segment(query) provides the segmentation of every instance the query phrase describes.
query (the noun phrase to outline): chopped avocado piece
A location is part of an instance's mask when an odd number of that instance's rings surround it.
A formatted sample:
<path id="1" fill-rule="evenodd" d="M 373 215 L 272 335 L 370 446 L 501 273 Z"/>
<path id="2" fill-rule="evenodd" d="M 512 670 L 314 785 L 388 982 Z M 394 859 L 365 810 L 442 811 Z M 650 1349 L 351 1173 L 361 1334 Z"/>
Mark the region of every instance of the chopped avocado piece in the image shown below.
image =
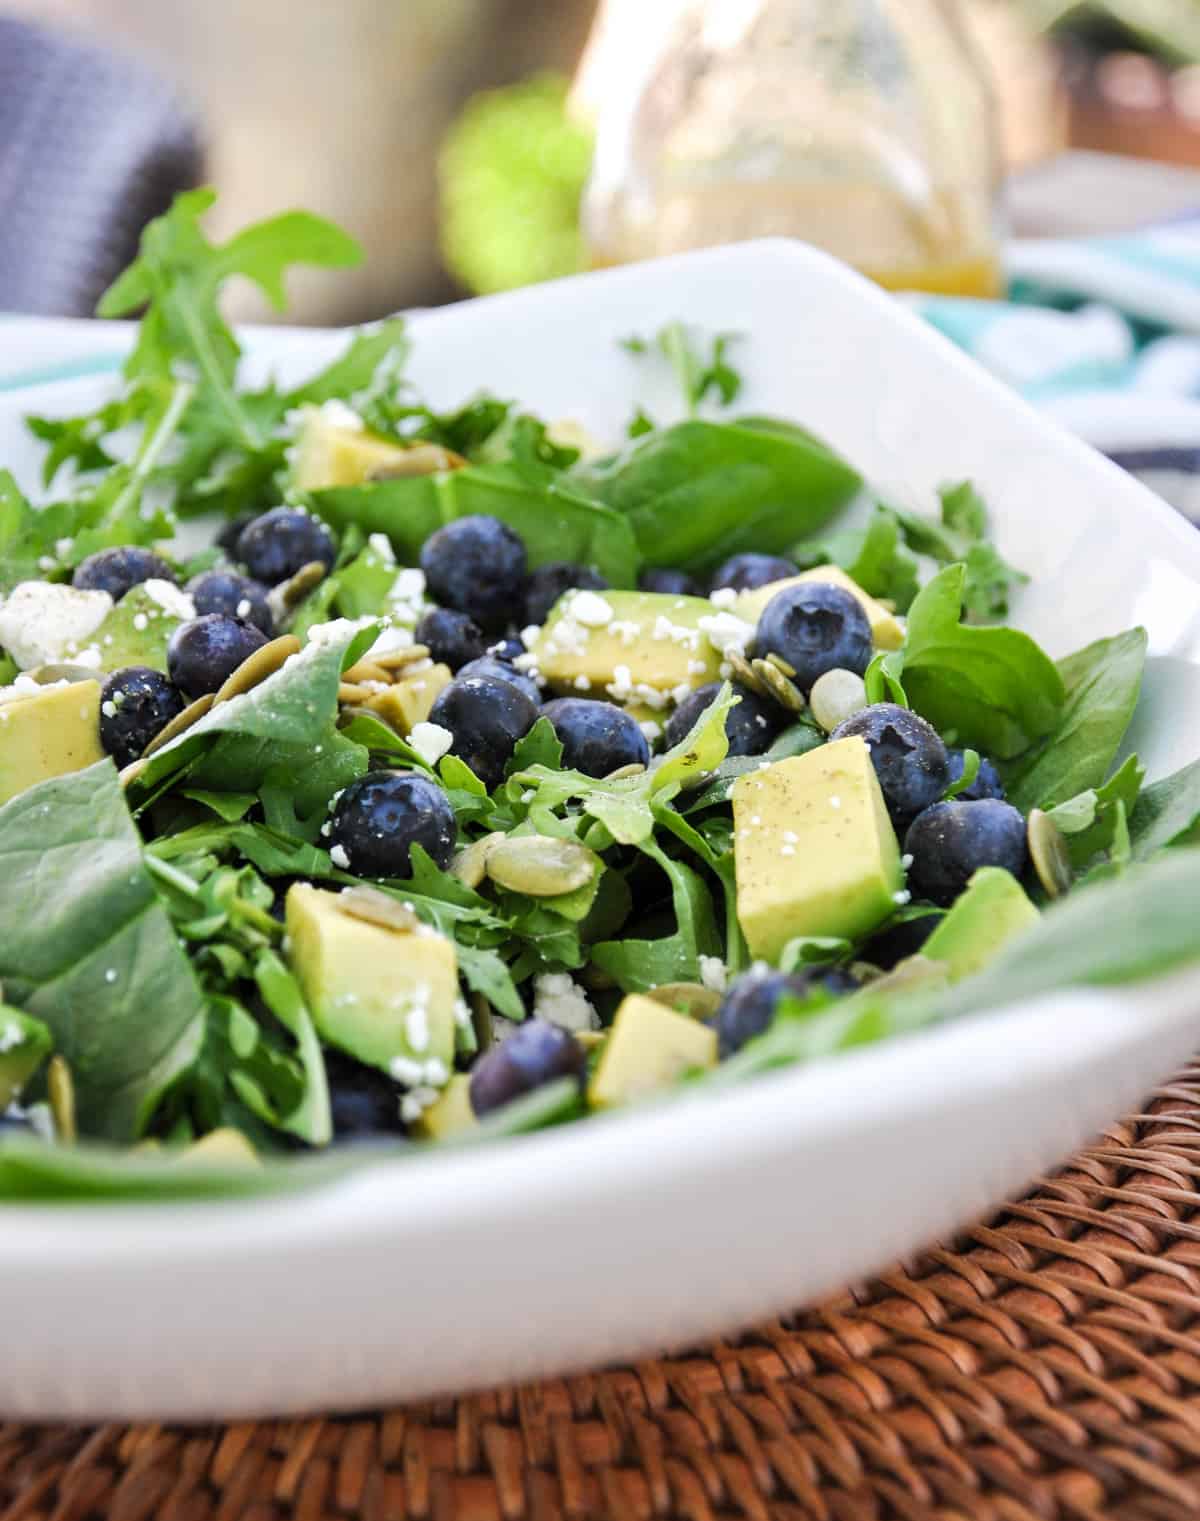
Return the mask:
<path id="1" fill-rule="evenodd" d="M 167 647 L 170 637 L 183 620 L 163 607 L 142 585 L 136 585 L 127 592 L 109 613 L 94 635 L 92 642 L 100 651 L 102 671 L 110 672 L 136 665 L 147 666 L 165 673 L 167 669 Z"/>
<path id="2" fill-rule="evenodd" d="M 342 912 L 337 894 L 298 882 L 289 889 L 286 901 L 286 925 L 291 944 L 290 960 L 321 1037 L 363 1062 L 390 1072 L 397 1059 L 420 1069 L 436 1062 L 448 1073 L 453 1064 L 455 1045 L 454 1009 L 458 993 L 456 952 L 452 941 L 424 926 L 410 934 L 388 929 Z"/>
<path id="3" fill-rule="evenodd" d="M 28 696 L 18 696 L 0 706 L 0 803 L 6 802 L 34 784 L 61 775 L 85 769 L 105 757 L 99 738 L 100 683 L 92 679 L 59 686 L 49 686 Z"/>
<path id="4" fill-rule="evenodd" d="M 0 1005 L 0 1114 L 19 1097 L 24 1086 L 39 1068 L 52 1049 L 53 1040 L 49 1030 L 42 1022 L 4 1005 Z"/>
<path id="5" fill-rule="evenodd" d="M 441 692 L 453 679 L 449 666 L 435 664 L 410 675 L 367 700 L 366 706 L 376 712 L 403 736 L 409 735 L 416 724 L 427 721 L 434 703 Z"/>
<path id="6" fill-rule="evenodd" d="M 604 1047 L 588 1085 L 587 1095 L 590 1106 L 600 1108 L 624 1104 L 669 1085 L 690 1070 L 715 1066 L 717 1059 L 717 1037 L 714 1029 L 645 996 L 632 993 L 623 999 Z"/>
<path id="7" fill-rule="evenodd" d="M 415 1133 L 430 1141 L 442 1141 L 464 1133 L 475 1127 L 477 1120 L 470 1103 L 469 1091 L 470 1079 L 466 1073 L 458 1073 L 453 1076 L 440 1096 L 433 1104 L 424 1110 L 413 1126 Z"/>
<path id="8" fill-rule="evenodd" d="M 814 568 L 795 577 L 779 580 L 741 594 L 733 608 L 736 615 L 751 623 L 756 623 L 767 605 L 778 592 L 792 586 L 809 582 L 821 582 L 836 585 L 853 595 L 861 604 L 869 619 L 875 647 L 885 650 L 898 650 L 904 642 L 904 628 L 893 612 L 867 593 L 838 566 L 828 565 Z"/>
<path id="9" fill-rule="evenodd" d="M 865 741 L 855 735 L 741 776 L 732 789 L 738 916 L 752 955 L 775 963 L 788 941 L 799 936 L 841 937 L 853 941 L 872 931 L 894 912 L 903 881 L 899 850 Z"/>
<path id="10" fill-rule="evenodd" d="M 532 649 L 539 670 L 551 687 L 560 692 L 644 703 L 657 710 L 665 706 L 665 699 L 682 688 L 685 692 L 718 679 L 722 659 L 701 626 L 701 620 L 713 617 L 717 610 L 703 598 L 614 590 L 599 592 L 567 592 L 553 607 Z"/>
<path id="11" fill-rule="evenodd" d="M 253 1145 L 241 1131 L 231 1127 L 223 1127 L 213 1131 L 186 1147 L 176 1159 L 180 1165 L 190 1166 L 197 1165 L 227 1168 L 255 1167 L 261 1164 Z"/>
<path id="12" fill-rule="evenodd" d="M 307 409 L 295 451 L 291 481 L 299 491 L 315 491 L 333 487 L 358 485 L 391 468 L 402 468 L 409 450 L 370 431 L 349 415 L 345 423 L 333 420 L 320 408 Z"/>
<path id="13" fill-rule="evenodd" d="M 966 888 L 925 943 L 921 953 L 927 958 L 947 965 L 952 981 L 970 976 L 988 964 L 1012 938 L 1029 928 L 1041 917 L 1015 877 L 1002 868 L 984 867 L 975 872 Z"/>

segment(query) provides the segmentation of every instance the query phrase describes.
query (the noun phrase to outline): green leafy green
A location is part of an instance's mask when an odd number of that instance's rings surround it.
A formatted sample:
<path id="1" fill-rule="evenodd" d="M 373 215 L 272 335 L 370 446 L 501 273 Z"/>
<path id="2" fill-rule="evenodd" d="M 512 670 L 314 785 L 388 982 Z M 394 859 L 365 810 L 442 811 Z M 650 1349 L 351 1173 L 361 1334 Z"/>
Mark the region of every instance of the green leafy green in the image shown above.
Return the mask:
<path id="1" fill-rule="evenodd" d="M 984 623 L 1007 616 L 1012 590 L 1030 578 L 1005 562 L 990 542 L 988 512 L 982 498 L 969 480 L 940 490 L 941 522 L 920 515 L 891 510 L 910 549 L 930 556 L 943 565 L 964 564 L 963 605 L 969 615 Z"/>
<path id="2" fill-rule="evenodd" d="M 1195 844 L 1200 838 L 1200 760 L 1143 790 L 1131 810 L 1129 823 L 1133 857 L 1141 862 L 1168 847 Z"/>
<path id="3" fill-rule="evenodd" d="M 651 340 L 635 336 L 622 340 L 622 347 L 635 356 L 657 354 L 666 359 L 674 372 L 688 415 L 694 416 L 707 396 L 712 393 L 722 406 L 730 406 L 742 390 L 742 376 L 728 363 L 728 349 L 741 336 L 735 333 L 717 334 L 708 339 L 696 329 L 676 321 L 666 324 Z M 701 345 L 708 341 L 709 353 L 705 355 Z"/>
<path id="4" fill-rule="evenodd" d="M 793 547 L 789 554 L 803 570 L 833 563 L 838 566 L 871 596 L 892 602 L 900 613 L 907 611 L 918 591 L 918 567 L 916 559 L 905 549 L 899 517 L 887 508 L 877 504 L 864 528 L 851 529 L 814 541 L 806 541 Z"/>
<path id="5" fill-rule="evenodd" d="M 670 881 L 672 909 L 677 928 L 671 935 L 658 939 L 639 940 L 630 938 L 598 943 L 591 948 L 594 964 L 613 978 L 623 992 L 646 991 L 664 983 L 701 980 L 700 956 L 720 956 L 722 947 L 707 886 L 697 872 L 683 862 L 669 858 L 653 840 L 647 839 L 638 847 L 661 867 Z"/>
<path id="6" fill-rule="evenodd" d="M 1107 857 L 1110 863 L 1120 866 L 1126 864 L 1130 851 L 1129 821 L 1140 792 L 1144 771 L 1136 756 L 1130 756 L 1108 781 L 1098 788 L 1089 789 L 1049 810 L 1050 816 L 1065 836 L 1073 865 L 1077 871 L 1083 869 L 1099 855 Z"/>

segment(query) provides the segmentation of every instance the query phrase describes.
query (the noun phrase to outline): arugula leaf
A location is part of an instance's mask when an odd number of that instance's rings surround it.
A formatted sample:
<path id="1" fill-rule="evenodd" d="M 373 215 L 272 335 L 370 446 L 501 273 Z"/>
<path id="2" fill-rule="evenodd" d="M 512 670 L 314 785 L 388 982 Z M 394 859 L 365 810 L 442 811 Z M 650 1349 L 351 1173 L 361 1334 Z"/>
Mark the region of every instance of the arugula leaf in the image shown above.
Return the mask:
<path id="1" fill-rule="evenodd" d="M 859 475 L 829 448 L 802 430 L 773 425 L 769 420 L 745 419 L 730 424 L 691 420 L 635 439 L 617 456 L 578 467 L 571 474 L 578 488 L 625 516 L 647 563 L 703 572 L 740 549 L 780 553 L 795 542 L 798 531 L 816 532 L 849 501 L 862 484 Z"/>
<path id="2" fill-rule="evenodd" d="M 312 494 L 313 509 L 338 530 L 355 525 L 367 533 L 386 532 L 401 559 L 416 564 L 424 540 L 447 522 L 477 513 L 496 517 L 522 535 L 531 567 L 565 558 L 593 566 L 615 587 L 635 585 L 640 558 L 629 523 L 608 507 L 590 498 L 577 484 L 543 463 L 510 461 L 506 463 L 473 465 L 432 475 L 323 490 Z"/>
<path id="3" fill-rule="evenodd" d="M 701 980 L 700 955 L 720 956 L 721 946 L 709 892 L 699 874 L 686 864 L 669 858 L 652 839 L 646 839 L 638 847 L 664 870 L 671 885 L 672 911 L 678 928 L 672 935 L 659 939 L 645 940 L 625 939 L 598 943 L 592 947 L 592 962 L 613 978 L 624 993 L 646 991 L 664 983 Z"/>
<path id="4" fill-rule="evenodd" d="M 789 555 L 803 570 L 831 564 L 839 566 L 870 596 L 891 601 L 899 612 L 906 612 L 918 591 L 918 568 L 916 559 L 904 548 L 899 520 L 894 512 L 877 504 L 865 528 L 847 530 L 818 541 L 805 541 L 793 547 Z"/>
<path id="5" fill-rule="evenodd" d="M 701 346 L 705 339 L 700 331 L 681 322 L 675 321 L 664 326 L 652 340 L 634 336 L 623 340 L 621 345 L 628 352 L 638 357 L 657 353 L 666 359 L 675 373 L 688 414 L 693 417 L 708 394 L 713 392 L 722 407 L 731 405 L 742 389 L 742 377 L 728 362 L 728 348 L 742 336 L 736 333 L 715 334 L 709 341 L 710 351 L 706 360 Z"/>
<path id="6" fill-rule="evenodd" d="M 1140 627 L 1109 639 L 1102 639 L 1057 663 L 1066 698 L 1057 723 L 1040 745 L 1005 768 L 1005 784 L 1011 801 L 1024 812 L 1034 807 L 1050 808 L 1104 782 L 1136 708 L 1145 661 L 1148 636 Z"/>
<path id="7" fill-rule="evenodd" d="M 682 812 L 689 816 L 728 801 L 738 778 L 776 761 L 800 755 L 818 747 L 825 742 L 826 736 L 810 718 L 801 717 L 781 733 L 762 756 L 729 756 L 717 767 L 708 783 L 693 797 L 689 797 Z"/>
<path id="8" fill-rule="evenodd" d="M 281 959 L 272 951 L 264 951 L 259 957 L 254 971 L 255 981 L 268 1007 L 295 1038 L 305 1078 L 304 1092 L 298 1105 L 283 1116 L 282 1127 L 316 1146 L 327 1145 L 332 1138 L 332 1125 L 328 1084 L 321 1044 L 298 983 Z"/>
<path id="9" fill-rule="evenodd" d="M 988 540 L 989 525 L 987 507 L 971 482 L 966 481 L 940 489 L 941 525 L 930 518 L 890 509 L 911 549 L 930 556 L 942 564 L 962 563 L 966 568 L 962 600 L 968 614 L 983 622 L 1001 619 L 1008 614 L 1011 589 L 1028 581 L 1028 576 L 1006 563 Z"/>
<path id="10" fill-rule="evenodd" d="M 1165 848 L 1196 844 L 1200 836 L 1200 761 L 1196 761 L 1145 789 L 1131 809 L 1129 823 L 1133 857 L 1143 862 Z"/>
<path id="11" fill-rule="evenodd" d="M 371 405 L 374 388 L 393 381 L 403 367 L 411 348 L 403 318 L 393 317 L 358 331 L 344 352 L 317 374 L 287 393 L 283 405 L 286 411 L 305 405 L 319 405 L 328 400 L 352 400 L 363 407 Z"/>
<path id="12" fill-rule="evenodd" d="M 1065 699 L 1064 679 L 1054 664 L 1028 635 L 1011 628 L 965 626 L 960 620 L 965 571 L 962 565 L 951 565 L 923 587 L 910 611 L 903 654 L 903 684 L 913 708 L 943 733 L 953 733 L 956 742 L 997 758 L 1009 758 L 1026 750 L 1033 741 L 1053 731 L 1061 717 Z"/>
<path id="13" fill-rule="evenodd" d="M 864 680 L 867 702 L 871 705 L 888 702 L 907 708 L 911 706 L 903 684 L 904 655 L 902 651 L 890 651 L 880 650 L 872 658 L 864 675 Z"/>
<path id="14" fill-rule="evenodd" d="M 72 1068 L 82 1132 L 121 1141 L 138 1137 L 167 1086 L 195 1057 L 203 1034 L 205 1000 L 144 865 L 140 843 L 112 763 L 105 760 L 85 770 L 33 786 L 0 809 L 0 917 L 8 928 L 0 948 L 0 977 L 8 1001 L 44 1022 L 54 1034 L 56 1046 Z"/>

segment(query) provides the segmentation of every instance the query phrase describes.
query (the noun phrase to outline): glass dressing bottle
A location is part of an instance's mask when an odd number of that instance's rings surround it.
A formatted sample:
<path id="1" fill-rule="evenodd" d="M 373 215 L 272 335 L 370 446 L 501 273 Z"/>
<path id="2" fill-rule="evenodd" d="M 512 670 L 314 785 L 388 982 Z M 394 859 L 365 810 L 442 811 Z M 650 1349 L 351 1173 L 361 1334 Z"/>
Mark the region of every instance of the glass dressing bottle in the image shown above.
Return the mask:
<path id="1" fill-rule="evenodd" d="M 584 214 L 591 261 L 603 265 L 754 237 L 786 235 L 812 242 L 847 260 L 888 288 L 992 296 L 1000 286 L 996 205 L 997 168 L 990 97 L 951 0 L 657 0 L 674 6 L 673 24 L 660 25 L 645 51 L 625 46 L 596 110 L 597 148 Z"/>

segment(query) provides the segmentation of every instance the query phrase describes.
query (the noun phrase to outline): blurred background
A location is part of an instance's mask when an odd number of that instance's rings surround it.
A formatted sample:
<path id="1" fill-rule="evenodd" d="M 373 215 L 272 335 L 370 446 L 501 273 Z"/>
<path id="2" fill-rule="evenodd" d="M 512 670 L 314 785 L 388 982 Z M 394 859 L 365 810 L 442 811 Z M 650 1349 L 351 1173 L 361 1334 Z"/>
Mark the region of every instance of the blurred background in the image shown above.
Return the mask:
<path id="1" fill-rule="evenodd" d="M 0 309 L 82 315 L 133 248 L 139 227 L 187 183 L 211 182 L 221 193 L 212 226 L 217 235 L 284 206 L 304 205 L 340 221 L 366 245 L 364 266 L 344 276 L 295 281 L 292 320 L 339 324 L 748 232 L 791 231 L 823 241 L 889 285 L 974 294 L 998 292 L 1002 236 L 1120 231 L 1200 211 L 1200 0 L 574 0 L 0 0 Z M 249 293 L 236 316 L 262 315 Z"/>

